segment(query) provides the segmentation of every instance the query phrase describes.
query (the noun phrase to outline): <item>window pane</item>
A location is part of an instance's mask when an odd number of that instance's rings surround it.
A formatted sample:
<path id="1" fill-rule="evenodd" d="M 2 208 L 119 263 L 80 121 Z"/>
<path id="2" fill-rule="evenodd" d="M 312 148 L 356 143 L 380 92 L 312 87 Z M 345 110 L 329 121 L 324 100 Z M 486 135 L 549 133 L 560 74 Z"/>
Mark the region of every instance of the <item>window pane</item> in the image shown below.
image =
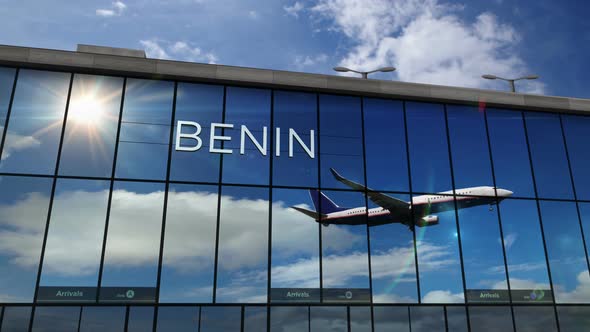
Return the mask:
<path id="1" fill-rule="evenodd" d="M 407 225 L 402 224 L 397 220 L 387 220 L 387 224 L 369 227 L 371 252 L 372 289 L 374 303 L 414 303 L 418 302 L 414 244 L 413 235 Z M 375 209 L 375 218 L 369 212 L 369 222 L 380 222 L 380 209 L 369 200 L 369 209 Z M 408 203 L 409 195 L 389 195 Z"/>
<path id="2" fill-rule="evenodd" d="M 316 94 L 280 91 L 274 91 L 274 126 L 273 136 L 276 141 L 276 128 L 280 128 L 280 156 L 275 155 L 277 142 L 269 150 L 273 157 L 273 184 L 277 185 L 318 187 L 318 182 L 317 131 Z M 292 128 L 310 151 L 313 159 L 297 140 L 295 136 L 289 133 Z M 313 130 L 313 146 L 311 139 L 311 130 Z"/>
<path id="3" fill-rule="evenodd" d="M 176 332 L 180 331 L 185 332 L 194 331 L 198 331 L 199 321 L 199 307 L 169 307 L 160 306 L 158 309 L 157 332 Z"/>
<path id="4" fill-rule="evenodd" d="M 96 289 L 101 257 L 109 192 L 110 182 L 106 181 L 97 181 L 66 179 L 58 179 L 56 186 L 48 234 L 38 297 L 38 301 L 88 301 L 95 302 L 97 293 Z M 76 213 L 72 213 L 72 206 L 76 207 Z"/>
<path id="5" fill-rule="evenodd" d="M 2 135 L 5 127 L 5 123 L 8 109 L 13 88 L 16 70 L 12 68 L 6 68 L 0 67 L 0 135 Z"/>
<path id="6" fill-rule="evenodd" d="M 579 332 L 586 331 L 590 325 L 590 307 L 566 306 L 559 306 L 557 307 L 560 332 Z"/>
<path id="7" fill-rule="evenodd" d="M 467 332 L 468 330 L 466 311 L 465 307 L 460 307 L 450 306 L 446 308 L 446 312 L 447 310 L 446 317 L 447 321 L 448 331 L 459 332 Z"/>
<path id="8" fill-rule="evenodd" d="M 539 198 L 556 198 L 573 199 L 573 194 L 569 169 L 565 151 L 559 116 L 558 114 L 530 112 L 525 112 L 526 123 L 532 158 L 534 174 Z"/>
<path id="9" fill-rule="evenodd" d="M 241 307 L 202 307 L 201 311 L 200 332 L 239 332 L 241 329 Z"/>
<path id="10" fill-rule="evenodd" d="M 320 104 L 319 108 L 320 116 L 320 148 L 321 182 L 320 186 L 324 188 L 344 188 L 345 186 L 334 178 L 330 172 L 330 168 L 334 168 L 339 172 L 354 181 L 360 183 L 364 183 L 364 168 L 363 153 L 362 130 L 362 120 L 360 98 L 356 97 L 351 97 L 328 95 L 320 95 Z"/>
<path id="11" fill-rule="evenodd" d="M 213 290 L 215 245 L 217 222 L 218 191 L 217 186 L 204 186 L 171 184 L 169 189 L 164 244 L 160 291 L 160 302 L 193 302 L 204 303 L 212 301 Z"/>
<path id="12" fill-rule="evenodd" d="M 576 193 L 578 199 L 586 200 L 590 200 L 590 176 L 587 172 L 590 167 L 590 153 L 586 144 L 590 139 L 590 117 L 586 116 L 566 115 L 562 115 L 563 127 L 565 135 L 570 163 L 575 185 Z"/>
<path id="13" fill-rule="evenodd" d="M 165 179 L 166 175 L 170 135 L 170 121 L 172 113 L 172 103 L 174 86 L 173 82 L 148 80 L 128 79 L 126 87 L 124 104 L 121 123 L 116 170 L 116 177 L 121 178 L 156 179 Z"/>
<path id="14" fill-rule="evenodd" d="M 377 306 L 373 308 L 374 332 L 390 332 L 388 331 L 410 332 L 409 321 L 409 315 L 407 307 L 394 307 L 390 306 L 378 307 Z"/>
<path id="15" fill-rule="evenodd" d="M 476 332 L 482 331 L 483 332 L 503 332 L 514 331 L 513 327 L 510 307 L 507 306 L 503 307 L 483 306 L 485 307 L 469 307 L 469 316 L 471 331 Z"/>
<path id="16" fill-rule="evenodd" d="M 83 307 L 79 331 L 84 332 L 123 331 L 124 331 L 125 325 L 126 307 Z"/>
<path id="17" fill-rule="evenodd" d="M 583 229 L 583 233 L 586 246 L 587 254 L 587 255 L 590 254 L 590 248 L 589 244 L 590 238 L 590 203 L 580 202 L 578 202 L 578 206 L 581 220 Z"/>
<path id="18" fill-rule="evenodd" d="M 310 332 L 343 332 L 348 331 L 347 314 L 347 307 L 310 307 Z"/>
<path id="19" fill-rule="evenodd" d="M 267 330 L 267 307 L 245 307 L 244 312 L 244 325 L 243 332 L 263 332 Z"/>
<path id="20" fill-rule="evenodd" d="M 32 302 L 36 283 L 39 262 L 47 217 L 52 179 L 17 177 L 4 176 L 0 178 L 0 301 L 9 303 L 20 302 Z"/>
<path id="21" fill-rule="evenodd" d="M 410 152 L 410 159 L 412 188 L 414 192 L 424 192 L 433 193 L 452 189 L 450 167 L 448 151 L 444 109 L 442 105 L 421 103 L 406 103 L 406 114 L 408 134 L 408 141 Z"/>
<path id="22" fill-rule="evenodd" d="M 422 332 L 420 331 L 428 332 L 445 331 L 445 322 L 444 311 L 442 307 L 410 307 L 411 327 L 412 332 Z"/>
<path id="23" fill-rule="evenodd" d="M 196 84 L 178 83 L 176 102 L 174 136 L 176 141 L 177 130 L 176 123 L 180 121 L 191 121 L 199 123 L 202 129 L 200 136 L 203 146 L 196 152 L 179 151 L 173 149 L 172 155 L 170 176 L 172 180 L 204 182 L 217 182 L 219 178 L 220 154 L 209 153 L 210 123 L 222 123 L 223 99 L 223 86 Z M 195 139 L 186 138 L 181 140 L 180 145 L 184 147 L 194 147 L 196 143 Z M 195 132 L 195 128 L 182 126 L 182 133 L 191 134 Z M 220 148 L 219 144 L 215 147 Z"/>
<path id="24" fill-rule="evenodd" d="M 217 302 L 236 302 L 240 303 L 267 302 L 268 237 L 269 212 L 268 189 L 241 187 L 228 187 L 222 187 L 221 198 L 217 282 Z"/>
<path id="25" fill-rule="evenodd" d="M 62 127 L 69 84 L 71 75 L 67 73 L 50 72 L 30 70 L 20 70 L 10 117 L 0 165 L 0 171 L 15 173 L 54 174 L 58 148 Z"/>
<path id="26" fill-rule="evenodd" d="M 100 296 L 101 301 L 130 302 L 149 302 L 154 301 L 158 264 L 161 226 L 163 213 L 164 185 L 157 183 L 115 182 L 113 190 L 107 239 Z"/>
<path id="27" fill-rule="evenodd" d="M 336 224 L 338 220 L 322 220 L 323 226 L 321 230 L 322 242 L 322 252 L 323 302 L 370 302 L 369 276 L 368 265 L 369 260 L 368 251 L 365 200 L 363 194 L 359 192 L 329 191 L 323 193 L 336 204 L 344 208 L 354 208 L 358 216 L 341 220 L 359 224 Z M 324 199 L 321 203 L 329 201 Z M 323 205 L 320 210 L 324 209 Z"/>
<path id="28" fill-rule="evenodd" d="M 557 331 L 557 327 L 555 319 L 554 307 L 527 307 L 513 306 L 516 329 L 519 332 L 552 331 Z"/>
<path id="29" fill-rule="evenodd" d="M 224 149 L 232 150 L 232 154 L 223 154 L 223 175 L 222 179 L 224 183 L 255 184 L 268 184 L 269 180 L 270 154 L 273 150 L 270 144 L 270 96 L 270 90 L 228 87 L 226 99 L 225 124 L 232 124 L 233 128 L 224 131 L 220 129 L 214 134 L 231 137 L 231 139 L 224 142 Z M 246 127 L 264 151 L 264 156 L 244 131 L 244 154 L 240 153 L 242 125 Z M 264 130 L 266 130 L 266 144 L 264 138 Z"/>
<path id="30" fill-rule="evenodd" d="M 309 307 L 297 306 L 299 307 L 271 307 L 270 318 L 270 332 L 292 332 L 309 331 Z"/>
<path id="31" fill-rule="evenodd" d="M 312 218 L 290 207 L 295 206 L 314 211 L 310 200 L 310 192 L 306 190 L 273 189 L 272 222 L 272 247 L 271 302 L 319 302 L 320 297 L 319 288 L 319 224 Z"/>
<path id="32" fill-rule="evenodd" d="M 364 113 L 367 178 L 368 186 L 373 189 L 409 192 L 408 170 L 403 106 L 402 102 L 382 99 L 364 98 Z"/>
<path id="33" fill-rule="evenodd" d="M 550 265 L 555 298 L 557 303 L 590 303 L 590 299 L 586 290 L 590 282 L 590 277 L 588 270 L 586 256 L 584 251 L 577 212 L 575 202 L 540 201 L 541 213 Z"/>
<path id="34" fill-rule="evenodd" d="M 504 244 L 506 252 L 512 297 L 512 302 L 552 302 L 553 298 L 550 287 L 542 236 L 536 201 L 507 199 L 502 202 L 499 207 L 504 233 Z"/>
<path id="35" fill-rule="evenodd" d="M 37 307 L 34 314 L 33 326 L 31 331 L 36 332 L 78 332 L 78 324 L 80 316 L 80 307 Z"/>
<path id="36" fill-rule="evenodd" d="M 152 307 L 129 307 L 129 315 L 127 325 L 127 332 L 145 332 L 153 330 L 154 308 Z M 161 306 L 159 310 L 163 310 Z"/>
<path id="37" fill-rule="evenodd" d="M 372 332 L 371 311 L 371 307 L 362 307 L 353 306 L 349 307 L 350 313 L 350 332 Z"/>
<path id="38" fill-rule="evenodd" d="M 111 177 L 113 160 L 119 116 L 123 79 L 112 77 L 84 75 L 76 74 L 74 78 L 67 119 L 63 145 L 62 149 L 59 173 L 63 175 L 82 176 Z"/>
<path id="39" fill-rule="evenodd" d="M 1 331 L 16 332 L 28 332 L 31 316 L 31 307 L 26 307 L 5 307 L 0 328 Z"/>
<path id="40" fill-rule="evenodd" d="M 529 157 L 522 112 L 510 110 L 505 110 L 487 109 L 486 114 L 488 123 L 488 127 L 496 184 L 500 188 L 508 189 L 513 192 L 516 197 L 535 197 L 530 161 Z"/>

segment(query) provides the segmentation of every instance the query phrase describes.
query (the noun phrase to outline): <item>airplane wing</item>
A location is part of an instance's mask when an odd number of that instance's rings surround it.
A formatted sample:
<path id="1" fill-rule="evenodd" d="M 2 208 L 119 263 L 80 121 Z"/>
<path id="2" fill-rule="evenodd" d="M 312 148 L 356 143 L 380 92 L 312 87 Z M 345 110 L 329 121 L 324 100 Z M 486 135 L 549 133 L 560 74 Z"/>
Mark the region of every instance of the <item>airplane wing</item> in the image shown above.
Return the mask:
<path id="1" fill-rule="evenodd" d="M 366 190 L 367 196 L 371 201 L 380 206 L 390 211 L 398 211 L 409 210 L 410 206 L 409 203 L 393 197 L 387 195 L 373 190 L 353 181 L 347 179 L 343 177 L 339 174 L 331 167 L 330 170 L 335 179 L 344 184 L 355 190 L 364 191 Z"/>

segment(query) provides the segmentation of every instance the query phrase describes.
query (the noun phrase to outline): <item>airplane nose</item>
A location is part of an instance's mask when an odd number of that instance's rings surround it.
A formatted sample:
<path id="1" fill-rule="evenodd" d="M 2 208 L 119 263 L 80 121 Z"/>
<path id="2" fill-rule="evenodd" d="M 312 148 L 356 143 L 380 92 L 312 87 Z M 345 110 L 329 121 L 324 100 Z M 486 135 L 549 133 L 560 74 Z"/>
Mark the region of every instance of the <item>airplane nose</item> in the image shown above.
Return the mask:
<path id="1" fill-rule="evenodd" d="M 513 192 L 509 190 L 503 189 L 502 189 L 498 190 L 499 197 L 500 196 L 504 197 L 508 197 L 514 194 L 513 193 Z"/>

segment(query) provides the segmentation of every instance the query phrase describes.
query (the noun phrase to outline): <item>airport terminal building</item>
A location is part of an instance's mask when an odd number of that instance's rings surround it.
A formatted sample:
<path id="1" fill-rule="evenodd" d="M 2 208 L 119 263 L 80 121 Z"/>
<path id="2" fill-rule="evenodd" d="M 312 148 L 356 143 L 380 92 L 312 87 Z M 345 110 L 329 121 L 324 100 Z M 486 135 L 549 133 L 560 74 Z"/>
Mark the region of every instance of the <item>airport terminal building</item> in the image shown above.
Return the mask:
<path id="1" fill-rule="evenodd" d="M 503 92 L 150 59 L 141 51 L 80 45 L 77 52 L 0 45 L 0 331 L 313 331 L 379 332 L 388 331 L 590 331 L 590 148 L 590 100 L 517 94 Z"/>

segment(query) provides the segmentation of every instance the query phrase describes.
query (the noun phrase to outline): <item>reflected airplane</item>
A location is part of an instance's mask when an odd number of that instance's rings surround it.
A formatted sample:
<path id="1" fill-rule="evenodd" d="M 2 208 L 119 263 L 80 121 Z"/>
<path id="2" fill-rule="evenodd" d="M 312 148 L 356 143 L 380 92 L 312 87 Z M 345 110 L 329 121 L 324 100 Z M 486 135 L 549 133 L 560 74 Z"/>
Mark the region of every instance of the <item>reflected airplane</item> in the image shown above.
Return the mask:
<path id="1" fill-rule="evenodd" d="M 340 207 L 319 190 L 309 190 L 316 211 L 309 210 L 298 206 L 292 206 L 292 208 L 322 223 L 323 226 L 336 225 L 357 225 L 368 224 L 370 227 L 392 223 L 400 223 L 406 225 L 413 231 L 416 226 L 421 227 L 433 226 L 439 223 L 439 218 L 434 214 L 452 210 L 456 207 L 453 197 L 453 190 L 441 192 L 431 195 L 424 195 L 413 197 L 410 203 L 373 190 L 343 177 L 332 168 L 329 169 L 336 180 L 355 190 L 366 192 L 368 199 L 380 207 L 367 210 L 365 207 L 350 208 Z M 459 209 L 483 205 L 490 205 L 490 211 L 493 205 L 512 195 L 513 191 L 487 186 L 480 186 L 455 190 L 457 208 Z M 412 209 L 414 213 L 412 218 Z"/>

